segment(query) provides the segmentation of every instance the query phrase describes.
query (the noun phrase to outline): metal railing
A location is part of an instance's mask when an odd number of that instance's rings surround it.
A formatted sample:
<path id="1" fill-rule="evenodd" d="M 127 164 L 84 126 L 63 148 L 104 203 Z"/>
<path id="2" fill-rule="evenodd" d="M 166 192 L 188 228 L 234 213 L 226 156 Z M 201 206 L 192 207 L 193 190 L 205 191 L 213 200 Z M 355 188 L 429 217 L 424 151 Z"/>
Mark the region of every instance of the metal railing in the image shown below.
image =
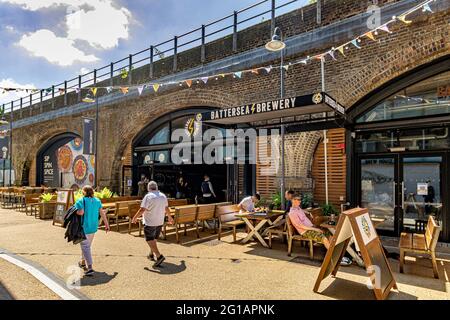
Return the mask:
<path id="1" fill-rule="evenodd" d="M 203 25 L 200 27 L 147 48 L 104 66 L 72 79 L 53 85 L 46 89 L 42 89 L 27 96 L 3 105 L 3 113 L 11 113 L 16 117 L 31 116 L 35 113 L 43 113 L 44 102 L 51 100 L 49 108 L 55 110 L 55 98 L 61 97 L 60 103 L 62 107 L 82 102 L 81 88 L 92 87 L 101 82 L 103 86 L 136 85 L 140 83 L 133 83 L 133 69 L 148 66 L 148 73 L 144 79 L 148 81 L 154 78 L 154 66 L 156 61 L 170 59 L 166 55 L 171 53 L 173 68 L 173 72 L 177 72 L 177 55 L 181 52 L 200 46 L 201 63 L 206 62 L 206 44 L 225 36 L 232 35 L 232 51 L 237 53 L 237 45 L 238 31 L 255 25 L 263 21 L 271 20 L 271 30 L 274 30 L 276 13 L 280 14 L 280 10 L 287 12 L 300 8 L 292 5 L 301 0 L 262 0 L 241 10 L 235 11 L 231 14 L 219 19 Z M 77 92 L 72 102 L 68 102 L 68 93 Z M 126 74 L 125 79 L 117 79 Z"/>

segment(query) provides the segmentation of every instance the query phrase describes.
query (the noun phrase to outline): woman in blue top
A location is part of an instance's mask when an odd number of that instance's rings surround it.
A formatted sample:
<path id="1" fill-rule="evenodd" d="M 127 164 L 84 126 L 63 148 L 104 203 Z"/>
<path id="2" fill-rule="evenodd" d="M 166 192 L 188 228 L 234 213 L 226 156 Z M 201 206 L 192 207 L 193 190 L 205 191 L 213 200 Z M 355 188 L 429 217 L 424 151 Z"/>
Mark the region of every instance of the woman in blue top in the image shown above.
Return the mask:
<path id="1" fill-rule="evenodd" d="M 90 186 L 84 186 L 82 190 L 84 196 L 76 202 L 75 206 L 78 209 L 77 214 L 83 216 L 83 229 L 87 239 L 81 242 L 82 259 L 79 263 L 80 268 L 84 270 L 86 276 L 92 276 L 94 272 L 93 269 L 93 263 L 91 251 L 91 247 L 94 236 L 97 231 L 99 222 L 99 215 L 101 216 L 104 223 L 106 232 L 110 231 L 108 221 L 100 200 L 94 196 L 94 189 Z"/>

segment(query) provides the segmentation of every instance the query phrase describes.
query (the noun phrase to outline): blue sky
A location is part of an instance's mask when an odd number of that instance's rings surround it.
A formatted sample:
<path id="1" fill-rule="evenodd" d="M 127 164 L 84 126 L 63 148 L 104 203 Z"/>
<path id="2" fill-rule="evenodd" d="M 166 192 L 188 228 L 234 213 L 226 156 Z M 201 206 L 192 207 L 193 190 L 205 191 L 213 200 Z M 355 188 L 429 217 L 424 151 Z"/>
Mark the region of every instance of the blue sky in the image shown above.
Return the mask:
<path id="1" fill-rule="evenodd" d="M 79 74 L 107 64 L 155 44 L 169 39 L 207 23 L 258 2 L 260 0 L 0 0 L 0 86 L 21 86 L 43 88 L 75 77 Z M 301 0 L 276 13 L 281 14 L 303 5 L 307 0 Z M 0 96 L 0 103 L 17 97 L 15 93 L 8 93 Z M 252 14 L 269 8 L 270 0 L 257 9 L 253 9 Z M 251 24 L 261 22 L 261 17 L 252 21 Z M 290 0 L 279 0 L 278 3 L 285 3 Z"/>

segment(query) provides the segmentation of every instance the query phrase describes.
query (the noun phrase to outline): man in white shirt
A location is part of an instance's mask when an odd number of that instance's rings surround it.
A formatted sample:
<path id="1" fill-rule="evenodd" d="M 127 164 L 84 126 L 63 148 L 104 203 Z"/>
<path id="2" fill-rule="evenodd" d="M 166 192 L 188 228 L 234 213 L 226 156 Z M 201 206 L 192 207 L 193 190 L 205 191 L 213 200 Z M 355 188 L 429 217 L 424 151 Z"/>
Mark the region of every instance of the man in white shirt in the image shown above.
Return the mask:
<path id="1" fill-rule="evenodd" d="M 252 196 L 245 197 L 239 204 L 240 211 L 241 213 L 246 212 L 253 212 L 255 208 L 255 204 L 260 200 L 260 196 L 259 193 L 257 193 Z"/>
<path id="2" fill-rule="evenodd" d="M 165 216 L 167 215 L 169 224 L 173 223 L 168 206 L 168 202 L 166 197 L 162 192 L 158 191 L 158 184 L 154 181 L 150 181 L 148 184 L 148 191 L 141 203 L 141 206 L 139 210 L 132 219 L 132 223 L 136 223 L 139 218 L 143 215 L 144 232 L 145 238 L 150 248 L 150 252 L 149 259 L 155 262 L 153 266 L 157 267 L 166 259 L 159 251 L 157 245 L 157 240 L 164 224 Z"/>

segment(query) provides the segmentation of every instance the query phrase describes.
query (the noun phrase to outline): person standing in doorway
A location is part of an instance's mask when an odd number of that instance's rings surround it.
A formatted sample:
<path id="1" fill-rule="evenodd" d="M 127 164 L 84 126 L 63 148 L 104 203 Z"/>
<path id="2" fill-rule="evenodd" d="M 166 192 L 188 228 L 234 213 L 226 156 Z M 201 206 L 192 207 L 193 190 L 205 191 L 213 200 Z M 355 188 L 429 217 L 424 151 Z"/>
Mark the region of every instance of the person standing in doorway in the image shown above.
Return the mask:
<path id="1" fill-rule="evenodd" d="M 285 202 L 286 200 L 285 207 L 285 212 L 286 214 L 290 212 L 290 208 L 292 207 L 292 200 L 295 194 L 293 190 L 289 190 L 285 192 Z"/>
<path id="2" fill-rule="evenodd" d="M 83 229 L 87 239 L 81 242 L 82 258 L 78 266 L 84 270 L 86 276 L 93 276 L 94 274 L 91 248 L 94 236 L 98 229 L 99 215 L 100 215 L 104 223 L 106 232 L 109 232 L 109 224 L 105 212 L 102 208 L 102 204 L 100 200 L 94 196 L 94 189 L 90 186 L 84 186 L 82 189 L 83 193 L 83 197 L 76 202 L 75 205 L 78 215 L 83 216 Z"/>
<path id="3" fill-rule="evenodd" d="M 206 204 L 214 203 L 215 199 L 217 198 L 213 188 L 213 186 L 208 175 L 206 173 L 204 176 L 204 181 L 202 182 L 201 187 L 203 202 Z"/>
<path id="4" fill-rule="evenodd" d="M 144 197 L 147 192 L 147 190 L 146 189 L 149 182 L 148 177 L 147 179 L 146 175 L 142 174 L 141 176 L 141 180 L 138 183 L 138 196 L 142 198 Z"/>
<path id="5" fill-rule="evenodd" d="M 154 181 L 150 181 L 148 184 L 148 191 L 141 203 L 141 207 L 132 219 L 132 223 L 136 223 L 139 218 L 143 216 L 144 231 L 145 239 L 150 248 L 149 260 L 154 261 L 153 267 L 159 267 L 165 258 L 158 249 L 157 244 L 157 239 L 158 239 L 165 221 L 165 216 L 168 216 L 168 224 L 173 224 L 173 220 L 170 214 L 167 197 L 162 192 L 158 191 L 158 184 Z"/>

